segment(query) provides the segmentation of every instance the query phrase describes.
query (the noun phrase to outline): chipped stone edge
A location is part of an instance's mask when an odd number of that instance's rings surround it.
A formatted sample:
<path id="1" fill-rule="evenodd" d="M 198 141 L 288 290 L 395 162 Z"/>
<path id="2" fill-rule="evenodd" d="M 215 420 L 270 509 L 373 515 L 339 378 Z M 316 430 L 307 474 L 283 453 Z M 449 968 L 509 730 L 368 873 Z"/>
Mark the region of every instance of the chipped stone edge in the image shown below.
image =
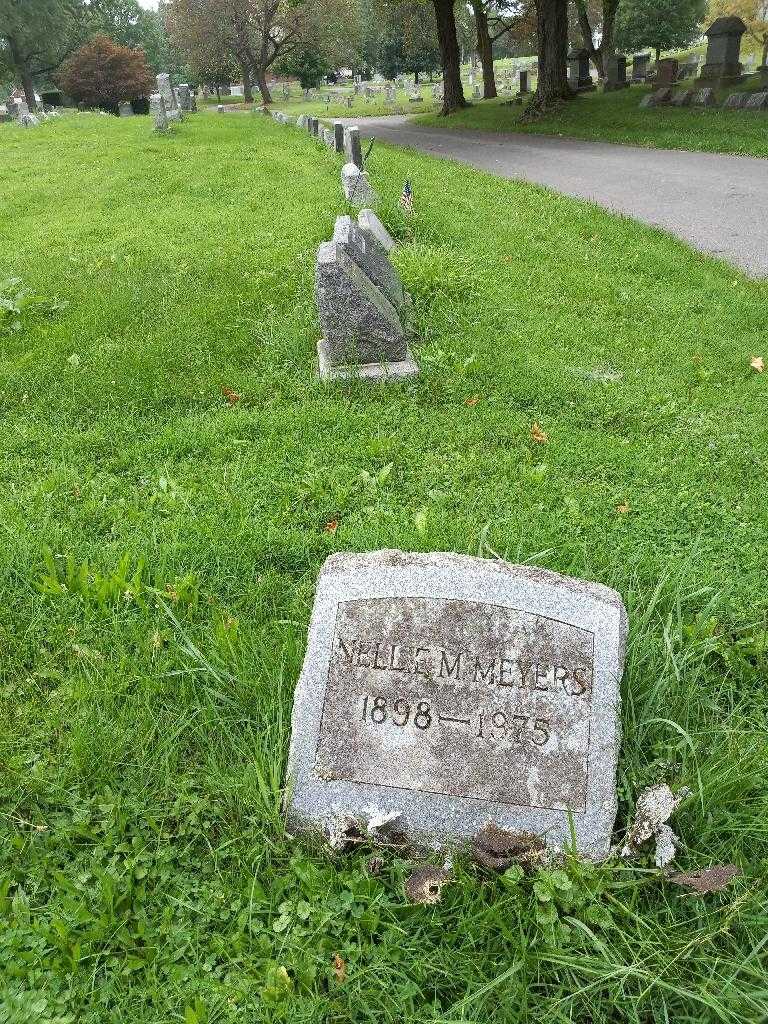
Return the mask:
<path id="1" fill-rule="evenodd" d="M 620 594 L 604 585 L 564 576 L 544 569 L 449 553 L 414 553 L 388 550 L 360 554 L 340 553 L 329 556 L 319 574 L 304 663 L 294 696 L 291 739 L 287 768 L 285 808 L 288 828 L 327 836 L 341 820 L 355 820 L 363 807 L 378 806 L 382 812 L 400 811 L 404 833 L 415 846 L 437 849 L 469 843 L 489 821 L 512 832 L 528 831 L 543 836 L 550 852 L 558 855 L 572 840 L 567 812 L 507 805 L 467 798 L 453 798 L 406 790 L 387 790 L 367 784 L 322 780 L 312 771 L 321 722 L 316 709 L 322 707 L 329 668 L 335 617 L 339 601 L 379 597 L 423 597 L 488 602 L 552 617 L 598 632 L 601 624 L 617 638 L 611 649 L 596 647 L 593 692 L 605 709 L 602 732 L 593 726 L 589 764 L 590 784 L 586 811 L 572 814 L 577 851 L 586 858 L 601 861 L 610 855 L 610 839 L 617 811 L 616 773 L 621 739 L 619 686 L 623 672 L 627 633 L 627 615 Z M 563 615 L 563 593 L 572 595 L 571 615 Z M 446 806 L 456 809 L 447 815 Z"/>

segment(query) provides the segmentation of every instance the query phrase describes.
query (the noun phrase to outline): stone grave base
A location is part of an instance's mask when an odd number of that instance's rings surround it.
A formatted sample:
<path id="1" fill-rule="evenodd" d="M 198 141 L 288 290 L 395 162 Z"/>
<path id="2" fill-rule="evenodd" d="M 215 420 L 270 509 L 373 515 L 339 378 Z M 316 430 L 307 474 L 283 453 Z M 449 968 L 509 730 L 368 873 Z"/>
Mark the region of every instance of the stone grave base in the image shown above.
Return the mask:
<path id="1" fill-rule="evenodd" d="M 319 377 L 324 380 L 335 380 L 356 378 L 374 380 L 392 378 L 399 379 L 418 376 L 420 369 L 409 348 L 406 353 L 406 359 L 402 361 L 344 365 L 332 365 L 329 359 L 327 351 L 327 342 L 323 338 L 317 344 Z"/>

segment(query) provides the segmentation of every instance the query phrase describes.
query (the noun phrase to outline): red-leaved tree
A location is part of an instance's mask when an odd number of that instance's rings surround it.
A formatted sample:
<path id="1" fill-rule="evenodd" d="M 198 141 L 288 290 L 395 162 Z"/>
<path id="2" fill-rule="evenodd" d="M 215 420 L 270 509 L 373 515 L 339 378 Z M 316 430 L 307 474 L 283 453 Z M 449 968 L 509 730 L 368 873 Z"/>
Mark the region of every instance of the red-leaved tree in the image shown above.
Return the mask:
<path id="1" fill-rule="evenodd" d="M 58 77 L 59 84 L 63 91 L 79 103 L 92 107 L 116 111 L 118 102 L 122 100 L 133 100 L 150 94 L 154 88 L 155 80 L 147 64 L 144 51 L 120 46 L 106 36 L 98 34 L 73 54 L 63 66 Z"/>

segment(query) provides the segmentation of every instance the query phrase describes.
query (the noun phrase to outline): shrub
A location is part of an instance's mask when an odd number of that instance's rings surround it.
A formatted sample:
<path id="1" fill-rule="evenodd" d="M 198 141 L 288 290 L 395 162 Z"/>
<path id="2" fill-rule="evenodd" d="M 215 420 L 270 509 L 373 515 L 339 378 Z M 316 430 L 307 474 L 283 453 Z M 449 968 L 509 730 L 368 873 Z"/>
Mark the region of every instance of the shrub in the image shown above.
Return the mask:
<path id="1" fill-rule="evenodd" d="M 138 99 L 152 91 L 154 80 L 146 61 L 146 54 L 142 51 L 120 46 L 104 35 L 98 35 L 82 46 L 64 65 L 59 75 L 59 83 L 64 92 L 72 96 L 75 101 L 89 107 L 98 107 L 116 112 L 118 101 Z"/>

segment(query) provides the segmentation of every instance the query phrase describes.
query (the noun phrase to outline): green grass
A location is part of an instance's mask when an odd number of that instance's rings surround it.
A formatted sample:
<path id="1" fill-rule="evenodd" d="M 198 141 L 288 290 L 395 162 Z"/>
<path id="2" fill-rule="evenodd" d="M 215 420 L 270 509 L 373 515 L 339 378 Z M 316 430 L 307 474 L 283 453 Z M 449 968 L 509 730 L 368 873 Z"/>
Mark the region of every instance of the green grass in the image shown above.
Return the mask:
<path id="1" fill-rule="evenodd" d="M 18 276 L 40 299 L 6 321 L 0 340 L 2 463 L 0 576 L 2 825 L 0 848 L 0 1019 L 11 1022 L 303 1022 L 483 1022 L 757 1022 L 766 1018 L 768 817 L 766 754 L 766 375 L 750 372 L 749 356 L 765 352 L 768 288 L 660 233 L 533 186 L 503 181 L 442 161 L 377 146 L 369 166 L 386 221 L 403 242 L 396 259 L 416 304 L 422 377 L 403 386 L 321 385 L 314 374 L 313 254 L 342 211 L 338 159 L 304 134 L 262 118 L 199 115 L 159 138 L 144 117 L 125 120 L 82 114 L 27 131 L 0 125 L 0 280 Z M 283 833 L 280 808 L 290 711 L 319 566 L 331 551 L 388 548 L 500 554 L 616 586 L 629 606 L 631 632 L 624 693 L 618 839 L 640 787 L 662 778 L 695 791 L 673 821 L 682 838 L 681 868 L 735 860 L 746 873 L 725 892 L 702 898 L 682 894 L 646 862 L 592 868 L 571 860 L 560 874 L 488 876 L 459 859 L 455 882 L 436 907 L 408 906 L 401 890 L 409 862 L 386 852 L 381 875 L 367 872 L 368 850 L 335 857 Z M 413 181 L 416 217 L 406 220 L 395 207 L 405 176 Z M 531 442 L 533 420 L 548 433 L 546 445 Z M 335 953 L 348 965 L 342 983 L 333 975 Z M 223 386 L 242 396 L 233 407 L 222 396 Z"/>
<path id="2" fill-rule="evenodd" d="M 695 108 L 674 108 L 667 106 L 651 109 L 639 109 L 640 100 L 651 90 L 645 86 L 633 86 L 626 90 L 609 93 L 598 91 L 582 94 L 556 112 L 530 124 L 521 122 L 522 106 L 510 105 L 509 100 L 475 101 L 471 106 L 444 119 L 435 112 L 419 118 L 421 123 L 437 125 L 443 128 L 558 135 L 650 147 L 733 153 L 763 157 L 768 156 L 768 117 L 765 112 Z M 732 91 L 759 89 L 757 77 L 750 77 L 745 85 L 717 91 L 721 101 Z M 682 82 L 679 88 L 699 88 L 694 82 Z"/>

